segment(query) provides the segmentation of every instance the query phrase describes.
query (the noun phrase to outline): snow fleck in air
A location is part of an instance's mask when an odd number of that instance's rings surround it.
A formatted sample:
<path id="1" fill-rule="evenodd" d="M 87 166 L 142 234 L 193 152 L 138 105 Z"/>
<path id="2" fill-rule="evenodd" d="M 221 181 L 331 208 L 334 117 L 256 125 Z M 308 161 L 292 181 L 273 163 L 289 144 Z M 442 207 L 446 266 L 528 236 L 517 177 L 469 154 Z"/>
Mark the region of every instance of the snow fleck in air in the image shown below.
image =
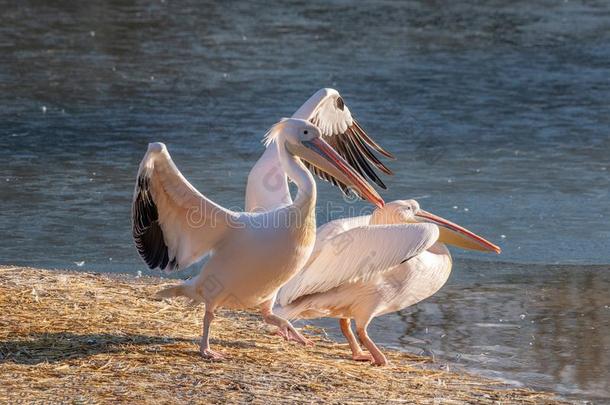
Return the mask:
<path id="1" fill-rule="evenodd" d="M 458 209 L 459 208 L 456 204 L 455 206 L 454 204 L 453 209 Z"/>
<path id="2" fill-rule="evenodd" d="M 75 264 L 75 265 L 79 267 L 82 267 L 85 263 L 85 261 L 77 261 L 73 263 Z"/>
<path id="3" fill-rule="evenodd" d="M 506 235 L 503 234 L 499 236 L 502 238 L 503 239 L 507 238 L 506 237 Z"/>
<path id="4" fill-rule="evenodd" d="M 95 37 L 96 34 L 95 31 L 90 31 L 90 35 L 91 37 Z"/>
<path id="5" fill-rule="evenodd" d="M 47 111 L 47 107 L 45 106 L 43 106 L 41 107 L 42 113 L 46 113 Z"/>
<path id="6" fill-rule="evenodd" d="M 468 208 L 464 208 L 464 209 L 465 212 L 469 212 L 469 209 Z"/>
<path id="7" fill-rule="evenodd" d="M 449 183 L 453 183 L 453 180 L 451 179 L 447 179 L 448 184 Z"/>
<path id="8" fill-rule="evenodd" d="M 521 320 L 525 319 L 526 315 L 525 314 L 521 314 L 520 317 L 520 319 L 523 319 Z"/>
<path id="9" fill-rule="evenodd" d="M 142 271 L 140 270 L 138 270 L 137 274 L 137 278 L 141 278 L 142 276 Z"/>
<path id="10" fill-rule="evenodd" d="M 112 261 L 114 259 L 111 257 L 109 257 L 109 261 Z"/>

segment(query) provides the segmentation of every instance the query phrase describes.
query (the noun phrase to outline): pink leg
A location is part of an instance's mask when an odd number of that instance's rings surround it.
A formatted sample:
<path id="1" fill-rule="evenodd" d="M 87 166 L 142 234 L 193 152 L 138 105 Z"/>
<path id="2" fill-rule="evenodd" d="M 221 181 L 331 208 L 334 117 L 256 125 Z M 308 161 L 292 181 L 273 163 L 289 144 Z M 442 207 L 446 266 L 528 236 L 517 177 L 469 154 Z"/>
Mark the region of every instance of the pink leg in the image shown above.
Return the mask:
<path id="1" fill-rule="evenodd" d="M 306 338 L 294 328 L 290 322 L 274 314 L 272 310 L 273 300 L 269 300 L 260 306 L 264 321 L 267 323 L 278 327 L 278 334 L 280 335 L 289 341 L 295 341 L 307 346 L 313 345 L 312 341 Z"/>
<path id="2" fill-rule="evenodd" d="M 203 332 L 201 341 L 200 346 L 200 352 L 203 358 L 213 360 L 220 360 L 224 358 L 224 357 L 221 353 L 211 350 L 209 344 L 209 334 L 210 326 L 215 316 L 213 311 L 206 311 L 204 316 L 203 325 Z"/>
<path id="3" fill-rule="evenodd" d="M 373 358 L 373 364 L 380 366 L 384 366 L 389 363 L 384 355 L 370 338 L 367 333 L 368 321 L 363 325 L 356 324 L 359 338 L 362 343 L 371 354 Z"/>
<path id="4" fill-rule="evenodd" d="M 352 359 L 356 361 L 373 361 L 373 357 L 369 354 L 365 353 L 361 348 L 354 335 L 351 328 L 351 320 L 346 318 L 341 318 L 339 321 L 340 327 L 343 334 L 347 340 L 349 345 L 352 352 Z"/>

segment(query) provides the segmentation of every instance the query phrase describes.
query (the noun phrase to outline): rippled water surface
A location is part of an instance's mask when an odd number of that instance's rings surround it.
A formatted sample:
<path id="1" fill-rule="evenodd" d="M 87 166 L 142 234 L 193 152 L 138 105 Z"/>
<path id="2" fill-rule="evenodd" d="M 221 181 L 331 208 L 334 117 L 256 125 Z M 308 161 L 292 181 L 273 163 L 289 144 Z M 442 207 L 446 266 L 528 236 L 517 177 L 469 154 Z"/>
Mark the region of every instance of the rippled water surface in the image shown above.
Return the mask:
<path id="1" fill-rule="evenodd" d="M 130 241 L 130 202 L 136 169 L 149 141 L 164 141 L 184 174 L 204 193 L 227 206 L 242 206 L 247 172 L 262 151 L 261 136 L 279 117 L 288 116 L 319 87 L 336 87 L 367 131 L 400 159 L 390 164 L 397 174 L 387 180 L 386 200 L 416 197 L 424 208 L 453 220 L 501 244 L 504 253 L 498 257 L 454 250 L 455 266 L 450 282 L 435 296 L 417 306 L 374 321 L 371 333 L 382 344 L 435 355 L 440 364 L 450 363 L 523 384 L 585 398 L 610 398 L 610 124 L 610 4 L 604 1 L 469 1 L 447 2 L 293 2 L 271 7 L 259 2 L 215 4 L 190 1 L 26 2 L 19 6 L 4 4 L 0 24 L 0 263 L 147 274 Z M 320 200 L 344 204 L 337 190 L 321 184 Z M 329 216 L 320 212 L 320 223 Z"/>

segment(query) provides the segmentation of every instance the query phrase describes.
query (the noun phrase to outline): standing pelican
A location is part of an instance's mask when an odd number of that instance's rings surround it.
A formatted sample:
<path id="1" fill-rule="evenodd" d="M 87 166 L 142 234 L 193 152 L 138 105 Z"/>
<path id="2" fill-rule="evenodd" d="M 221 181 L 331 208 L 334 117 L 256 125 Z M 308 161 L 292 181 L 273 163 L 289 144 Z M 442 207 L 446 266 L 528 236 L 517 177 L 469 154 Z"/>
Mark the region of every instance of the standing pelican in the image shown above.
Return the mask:
<path id="1" fill-rule="evenodd" d="M 160 143 L 151 143 L 139 167 L 132 208 L 133 235 L 138 252 L 150 268 L 173 269 L 187 267 L 207 254 L 213 253 L 198 276 L 180 285 L 163 290 L 158 294 L 163 297 L 186 296 L 196 301 L 205 303 L 205 312 L 200 350 L 203 357 L 211 359 L 221 359 L 223 355 L 209 348 L 209 331 L 217 307 L 238 308 L 259 307 L 266 322 L 276 326 L 284 337 L 305 344 L 309 343 L 289 322 L 273 313 L 273 300 L 278 291 L 307 261 L 315 242 L 315 221 L 316 185 L 312 175 L 306 168 L 301 159 L 337 181 L 355 188 L 359 194 L 378 206 L 383 206 L 383 200 L 367 182 L 321 138 L 320 130 L 312 123 L 299 119 L 287 119 L 275 125 L 269 132 L 266 139 L 268 146 L 276 151 L 282 170 L 299 186 L 295 202 L 277 209 L 261 213 L 234 212 L 215 203 L 197 191 L 183 176 L 173 162 L 165 146 Z"/>
<path id="2" fill-rule="evenodd" d="M 323 139 L 329 143 L 341 156 L 345 158 L 358 173 L 368 178 L 385 190 L 385 185 L 371 166 L 371 164 L 386 174 L 392 174 L 391 170 L 384 165 L 375 155 L 374 151 L 393 159 L 393 155 L 385 150 L 369 137 L 352 115 L 340 94 L 335 89 L 324 88 L 319 90 L 314 94 L 293 114 L 292 118 L 304 119 L 314 124 L 320 129 Z M 267 211 L 292 203 L 287 181 L 286 174 L 281 165 L 277 148 L 267 148 L 250 172 L 248 177 L 245 202 L 246 211 Z M 320 177 L 340 187 L 344 192 L 348 193 L 348 186 L 317 168 L 306 163 L 311 170 Z"/>
<path id="3" fill-rule="evenodd" d="M 447 220 L 420 209 L 419 204 L 413 200 L 393 201 L 374 211 L 372 215 L 337 220 L 329 222 L 318 229 L 314 250 L 304 268 L 281 289 L 277 297 L 280 307 L 275 312 L 288 319 L 328 317 L 339 318 L 341 329 L 350 346 L 353 360 L 371 361 L 377 365 L 387 365 L 387 359 L 367 334 L 367 327 L 374 317 L 403 309 L 432 295 L 442 287 L 448 279 L 452 265 L 451 257 L 445 243 L 467 249 L 500 253 L 500 248 L 477 235 Z M 370 354 L 364 353 L 351 330 L 351 319 L 354 319 L 360 340 Z"/>

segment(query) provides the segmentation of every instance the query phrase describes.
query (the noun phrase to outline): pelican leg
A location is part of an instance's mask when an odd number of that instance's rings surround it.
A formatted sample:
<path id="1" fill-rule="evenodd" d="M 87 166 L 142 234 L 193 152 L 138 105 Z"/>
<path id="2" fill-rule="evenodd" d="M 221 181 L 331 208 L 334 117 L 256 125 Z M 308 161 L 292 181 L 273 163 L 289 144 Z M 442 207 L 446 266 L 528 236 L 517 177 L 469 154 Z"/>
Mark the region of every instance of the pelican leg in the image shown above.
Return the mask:
<path id="1" fill-rule="evenodd" d="M 373 358 L 373 365 L 384 366 L 388 364 L 388 362 L 385 356 L 370 338 L 367 333 L 368 321 L 363 325 L 358 324 L 358 321 L 356 324 L 358 336 L 362 343 L 371 354 Z"/>
<path id="2" fill-rule="evenodd" d="M 261 304 L 260 308 L 265 322 L 278 327 L 278 334 L 288 341 L 295 341 L 307 346 L 312 346 L 313 342 L 305 337 L 295 329 L 289 321 L 273 313 L 272 308 L 274 300 L 270 300 Z"/>
<path id="3" fill-rule="evenodd" d="M 351 320 L 347 318 L 341 318 L 339 321 L 340 327 L 343 334 L 347 340 L 349 345 L 352 352 L 352 359 L 356 361 L 373 361 L 373 357 L 369 354 L 365 353 L 361 348 L 355 336 L 352 331 L 351 326 Z"/>
<path id="4" fill-rule="evenodd" d="M 203 358 L 213 360 L 220 360 L 224 358 L 224 357 L 221 353 L 211 350 L 209 344 L 209 334 L 210 326 L 215 316 L 213 312 L 206 310 L 203 321 L 203 332 L 201 341 L 200 346 L 200 352 Z"/>

